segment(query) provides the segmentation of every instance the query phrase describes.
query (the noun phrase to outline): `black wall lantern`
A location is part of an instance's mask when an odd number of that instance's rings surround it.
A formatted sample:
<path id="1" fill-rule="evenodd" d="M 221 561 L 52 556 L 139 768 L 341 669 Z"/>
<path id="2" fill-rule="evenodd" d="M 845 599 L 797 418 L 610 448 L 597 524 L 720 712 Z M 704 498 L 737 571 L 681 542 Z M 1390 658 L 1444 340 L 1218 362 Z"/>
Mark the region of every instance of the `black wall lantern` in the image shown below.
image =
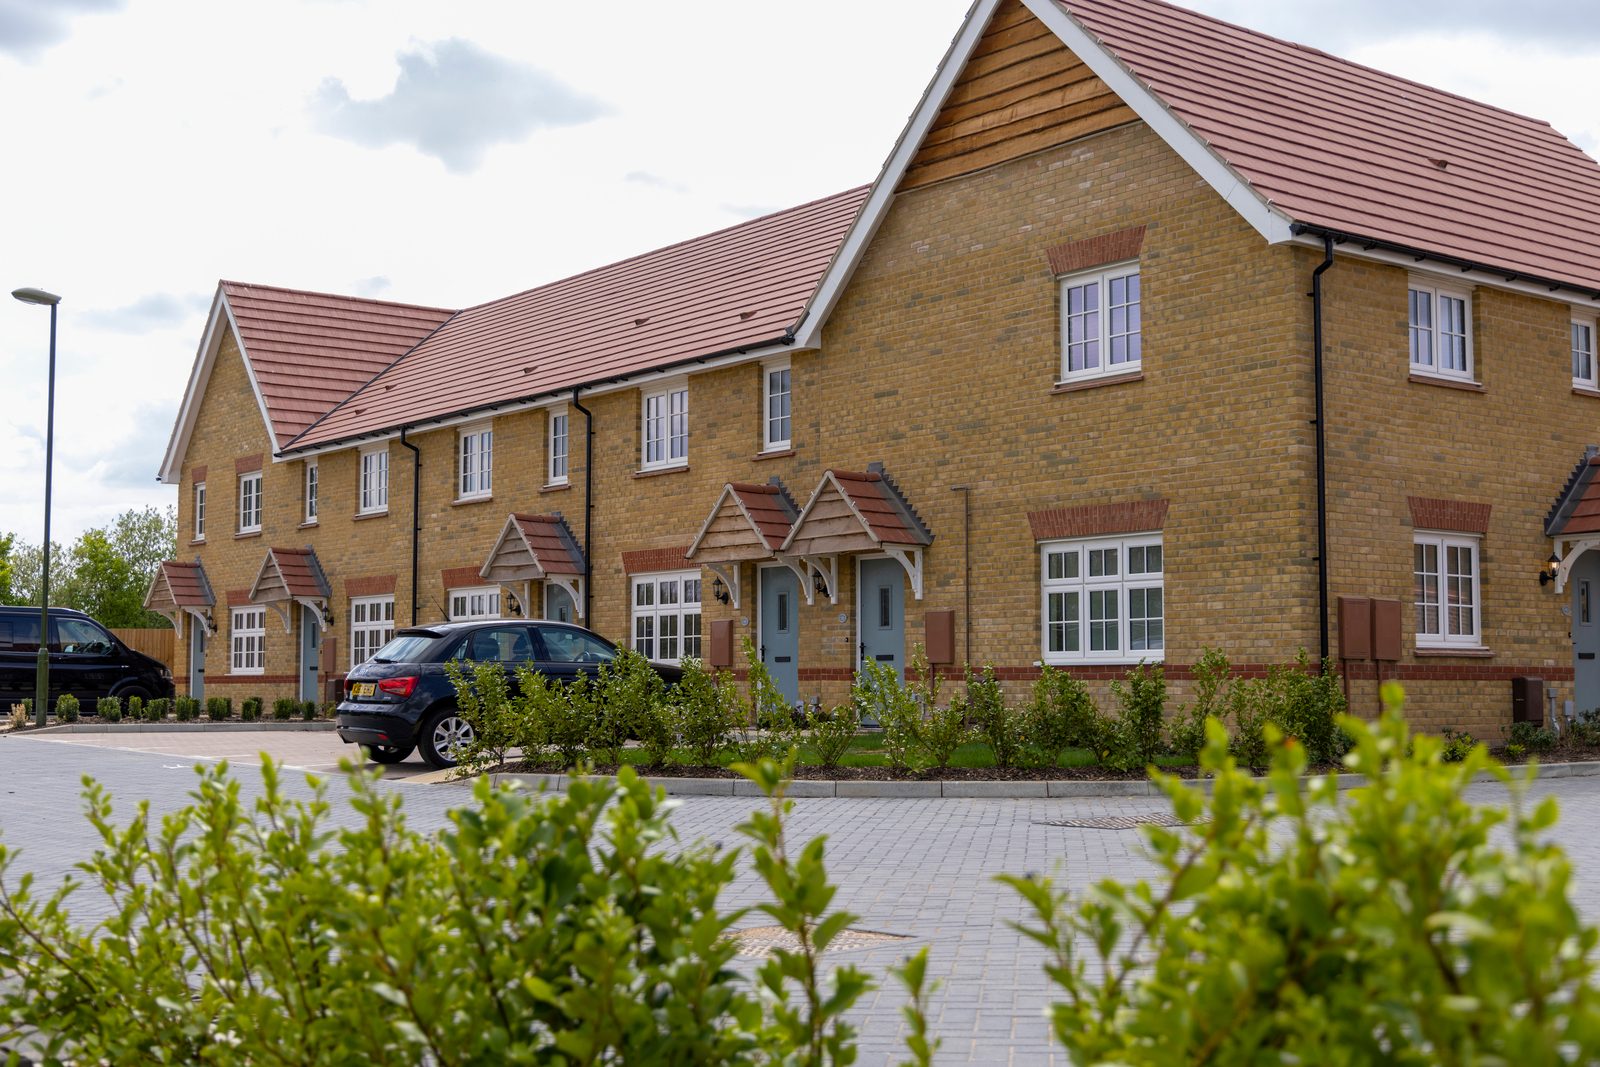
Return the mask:
<path id="1" fill-rule="evenodd" d="M 1539 572 L 1539 582 L 1542 587 L 1556 580 L 1561 563 L 1560 556 L 1553 552 Z"/>
<path id="2" fill-rule="evenodd" d="M 712 586 L 712 594 L 715 600 L 720 603 L 725 605 L 729 603 L 731 598 L 725 585 L 720 577 L 714 579 Z"/>

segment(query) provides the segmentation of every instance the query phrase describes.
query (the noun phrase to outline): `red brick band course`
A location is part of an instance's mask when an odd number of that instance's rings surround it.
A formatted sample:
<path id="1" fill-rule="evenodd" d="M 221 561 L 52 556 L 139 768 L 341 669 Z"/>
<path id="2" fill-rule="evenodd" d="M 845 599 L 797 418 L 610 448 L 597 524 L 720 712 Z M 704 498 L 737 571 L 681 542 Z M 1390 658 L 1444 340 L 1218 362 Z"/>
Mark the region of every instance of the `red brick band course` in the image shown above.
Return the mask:
<path id="1" fill-rule="evenodd" d="M 391 595 L 395 592 L 397 578 L 394 574 L 347 578 L 344 583 L 346 596 L 351 598 L 368 596 Z"/>
<path id="2" fill-rule="evenodd" d="M 205 680 L 206 686 L 221 685 L 297 685 L 300 679 L 297 675 L 215 675 L 207 674 Z"/>
<path id="3" fill-rule="evenodd" d="M 1028 512 L 1028 518 L 1035 541 L 1145 532 L 1163 529 L 1169 503 L 1164 498 L 1115 504 L 1089 505 Z"/>
<path id="4" fill-rule="evenodd" d="M 1047 255 L 1053 274 L 1063 275 L 1108 264 L 1135 259 L 1140 255 L 1146 227 L 1140 226 L 1062 244 L 1047 249 Z"/>
<path id="5" fill-rule="evenodd" d="M 1408 496 L 1407 500 L 1414 528 L 1467 533 L 1483 535 L 1488 533 L 1492 504 Z"/>
<path id="6" fill-rule="evenodd" d="M 690 564 L 686 557 L 690 546 L 654 549 L 626 552 L 622 552 L 622 561 L 625 572 L 631 573 L 678 570 L 688 568 Z"/>

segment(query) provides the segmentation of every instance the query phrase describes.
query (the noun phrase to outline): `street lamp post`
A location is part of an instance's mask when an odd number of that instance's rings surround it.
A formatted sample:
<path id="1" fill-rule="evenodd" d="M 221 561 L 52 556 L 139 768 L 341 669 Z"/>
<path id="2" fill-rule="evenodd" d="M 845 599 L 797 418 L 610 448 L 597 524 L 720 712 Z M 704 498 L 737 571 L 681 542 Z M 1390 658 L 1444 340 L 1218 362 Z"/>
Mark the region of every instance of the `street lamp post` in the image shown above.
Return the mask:
<path id="1" fill-rule="evenodd" d="M 46 723 L 49 689 L 49 642 L 48 611 L 50 587 L 50 527 L 53 445 L 54 390 L 55 378 L 57 306 L 61 297 L 37 288 L 20 288 L 11 293 L 16 299 L 25 303 L 48 306 L 50 310 L 50 335 L 49 348 L 44 517 L 44 534 L 42 548 L 40 627 L 37 661 L 34 711 L 36 724 L 42 728 Z"/>

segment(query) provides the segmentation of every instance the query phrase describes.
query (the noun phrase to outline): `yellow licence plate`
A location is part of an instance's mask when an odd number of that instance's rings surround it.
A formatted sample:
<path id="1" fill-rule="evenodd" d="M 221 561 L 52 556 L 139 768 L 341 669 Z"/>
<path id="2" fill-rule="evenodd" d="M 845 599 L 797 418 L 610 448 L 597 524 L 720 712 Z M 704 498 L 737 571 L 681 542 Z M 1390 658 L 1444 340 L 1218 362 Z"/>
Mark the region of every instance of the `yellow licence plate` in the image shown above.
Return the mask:
<path id="1" fill-rule="evenodd" d="M 356 683 L 353 687 L 353 695 L 358 698 L 369 697 L 373 696 L 375 692 L 375 683 Z"/>

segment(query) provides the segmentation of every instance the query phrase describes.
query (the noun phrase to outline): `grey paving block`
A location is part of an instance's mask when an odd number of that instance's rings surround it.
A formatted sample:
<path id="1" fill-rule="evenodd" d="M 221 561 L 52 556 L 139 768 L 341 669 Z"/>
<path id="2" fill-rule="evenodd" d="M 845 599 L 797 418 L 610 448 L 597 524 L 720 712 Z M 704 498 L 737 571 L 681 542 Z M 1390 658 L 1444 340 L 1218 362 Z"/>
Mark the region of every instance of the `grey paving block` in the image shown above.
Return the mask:
<path id="1" fill-rule="evenodd" d="M 794 798 L 831 798 L 836 796 L 836 783 L 831 780 L 792 780 L 786 787 L 786 796 Z M 754 782 L 742 778 L 734 780 L 733 796 L 754 797 L 763 795 Z"/>
<path id="2" fill-rule="evenodd" d="M 1109 781 L 1068 780 L 1046 782 L 1048 797 L 1074 798 L 1107 797 L 1147 797 L 1154 793 L 1154 786 L 1149 781 Z"/>
<path id="3" fill-rule="evenodd" d="M 665 788 L 669 795 L 688 796 L 733 796 L 735 779 L 727 778 L 692 778 L 664 777 L 646 779 L 651 785 Z"/>
<path id="4" fill-rule="evenodd" d="M 1044 798 L 1048 796 L 1047 783 L 1043 781 L 944 781 L 942 795 L 947 798 Z"/>
<path id="5" fill-rule="evenodd" d="M 942 783 L 935 781 L 902 781 L 839 780 L 836 785 L 836 796 L 842 798 L 850 797 L 861 798 L 936 798 L 942 796 Z"/>

